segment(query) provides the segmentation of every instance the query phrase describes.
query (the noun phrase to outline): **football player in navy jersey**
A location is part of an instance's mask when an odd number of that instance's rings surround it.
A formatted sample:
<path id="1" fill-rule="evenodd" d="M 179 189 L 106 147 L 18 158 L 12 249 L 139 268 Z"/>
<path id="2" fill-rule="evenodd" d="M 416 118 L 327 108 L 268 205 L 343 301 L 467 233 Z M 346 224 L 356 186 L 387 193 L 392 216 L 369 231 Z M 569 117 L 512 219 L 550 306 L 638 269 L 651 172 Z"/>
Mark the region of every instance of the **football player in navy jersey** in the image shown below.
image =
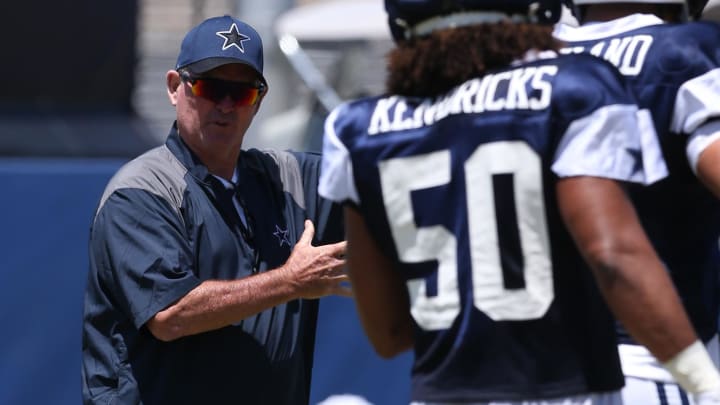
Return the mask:
<path id="1" fill-rule="evenodd" d="M 588 55 L 556 56 L 552 28 L 535 22 L 553 23 L 559 15 L 560 1 L 502 0 L 385 0 L 390 27 L 398 46 L 390 53 L 387 94 L 346 103 L 335 109 L 326 121 L 320 194 L 345 204 L 349 272 L 364 330 L 378 353 L 386 358 L 412 348 L 416 356 L 412 372 L 412 401 L 416 404 L 472 403 L 483 404 L 620 404 L 623 379 L 617 354 L 613 320 L 600 294 L 638 340 L 645 344 L 687 388 L 709 404 L 720 391 L 720 376 L 684 313 L 672 283 L 646 237 L 621 184 L 628 182 L 651 184 L 667 174 L 649 116 L 640 113 L 620 74 L 608 63 Z"/>
<path id="2" fill-rule="evenodd" d="M 704 1 L 687 3 L 683 0 L 623 0 L 623 4 L 605 0 L 575 0 L 575 12 L 582 26 L 557 25 L 554 35 L 566 43 L 563 53 L 587 52 L 613 62 L 626 78 L 642 109 L 649 110 L 670 172 L 668 177 L 649 187 L 631 187 L 631 196 L 643 225 L 656 251 L 669 270 L 696 332 L 718 364 L 718 317 L 720 313 L 720 290 L 717 285 L 720 272 L 720 252 L 718 248 L 720 233 L 720 143 L 720 97 L 720 26 L 705 22 L 679 22 L 699 15 Z M 621 362 L 627 380 L 623 395 L 629 403 L 656 404 L 687 404 L 686 394 L 674 384 L 674 380 L 645 348 L 640 345 L 619 324 Z"/>

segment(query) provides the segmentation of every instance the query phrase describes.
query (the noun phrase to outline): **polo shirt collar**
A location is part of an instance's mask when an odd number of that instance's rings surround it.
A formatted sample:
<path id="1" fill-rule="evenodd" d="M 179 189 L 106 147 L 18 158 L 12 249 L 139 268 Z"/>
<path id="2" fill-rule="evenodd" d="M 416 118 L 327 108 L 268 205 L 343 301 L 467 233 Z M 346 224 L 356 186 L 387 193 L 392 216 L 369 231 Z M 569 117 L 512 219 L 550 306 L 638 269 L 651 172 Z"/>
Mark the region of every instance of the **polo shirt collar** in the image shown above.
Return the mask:
<path id="1" fill-rule="evenodd" d="M 188 171 L 191 175 L 203 183 L 210 185 L 214 182 L 214 177 L 208 170 L 203 162 L 191 150 L 182 139 L 179 134 L 176 120 L 170 129 L 169 134 L 166 140 L 166 146 Z M 233 178 L 233 182 L 236 186 L 243 180 L 246 175 L 247 170 L 259 172 L 264 172 L 264 168 L 259 159 L 252 159 L 253 153 L 241 149 Z"/>

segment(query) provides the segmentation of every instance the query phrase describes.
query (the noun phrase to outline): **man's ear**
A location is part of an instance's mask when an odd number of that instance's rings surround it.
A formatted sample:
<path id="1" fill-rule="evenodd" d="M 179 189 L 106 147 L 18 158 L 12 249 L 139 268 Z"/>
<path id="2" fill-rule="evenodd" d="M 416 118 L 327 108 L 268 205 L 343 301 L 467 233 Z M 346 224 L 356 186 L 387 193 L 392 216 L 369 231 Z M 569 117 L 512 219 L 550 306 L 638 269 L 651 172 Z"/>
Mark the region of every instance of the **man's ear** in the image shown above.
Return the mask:
<path id="1" fill-rule="evenodd" d="M 169 70 L 166 74 L 166 86 L 169 99 L 172 105 L 177 106 L 178 92 L 179 87 L 182 82 L 181 78 L 179 74 L 176 70 Z"/>

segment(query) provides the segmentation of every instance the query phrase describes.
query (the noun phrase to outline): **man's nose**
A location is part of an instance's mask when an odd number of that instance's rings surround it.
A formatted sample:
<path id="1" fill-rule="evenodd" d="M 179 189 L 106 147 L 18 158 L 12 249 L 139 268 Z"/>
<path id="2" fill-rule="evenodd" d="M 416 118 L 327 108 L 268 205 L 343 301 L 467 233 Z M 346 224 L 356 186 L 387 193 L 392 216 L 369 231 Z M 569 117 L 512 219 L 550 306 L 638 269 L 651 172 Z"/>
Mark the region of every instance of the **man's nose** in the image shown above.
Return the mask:
<path id="1" fill-rule="evenodd" d="M 228 95 L 225 95 L 220 101 L 216 103 L 216 106 L 220 111 L 225 112 L 229 112 L 235 109 L 236 108 L 236 104 L 234 100 Z"/>

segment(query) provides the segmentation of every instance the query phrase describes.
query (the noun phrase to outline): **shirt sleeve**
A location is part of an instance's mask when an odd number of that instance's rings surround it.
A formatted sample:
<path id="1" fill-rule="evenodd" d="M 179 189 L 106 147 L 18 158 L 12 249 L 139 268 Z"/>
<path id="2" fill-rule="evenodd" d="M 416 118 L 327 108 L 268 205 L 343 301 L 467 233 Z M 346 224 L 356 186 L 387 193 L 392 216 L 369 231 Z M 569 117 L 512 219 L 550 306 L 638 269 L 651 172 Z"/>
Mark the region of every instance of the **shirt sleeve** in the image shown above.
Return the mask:
<path id="1" fill-rule="evenodd" d="M 358 193 L 354 181 L 352 163 L 349 150 L 339 137 L 336 126 L 339 117 L 347 106 L 343 104 L 334 110 L 327 118 L 324 129 L 322 166 L 319 188 L 319 194 L 328 199 L 338 202 L 344 202 L 351 201 L 356 204 L 360 203 Z"/>
<path id="2" fill-rule="evenodd" d="M 559 177 L 584 176 L 593 176 L 644 184 L 651 184 L 667 176 L 668 172 L 662 154 L 649 111 L 639 109 L 633 105 L 611 105 L 597 109 L 589 115 L 575 121 L 569 126 L 558 147 L 552 169 Z"/>
<path id="3" fill-rule="evenodd" d="M 694 131 L 689 138 L 687 143 L 686 150 L 687 157 L 693 172 L 697 174 L 697 167 L 700 156 L 704 150 L 715 142 L 720 139 L 720 119 L 715 119 L 701 126 Z"/>
<path id="4" fill-rule="evenodd" d="M 200 281 L 192 271 L 192 253 L 181 218 L 171 205 L 160 197 L 144 190 L 134 189 L 118 189 L 106 200 L 98 212 L 90 232 L 90 252 L 103 288 L 108 296 L 138 328 L 159 312 L 178 300 L 198 285 Z"/>
<path id="5" fill-rule="evenodd" d="M 560 138 L 557 144 L 551 168 L 558 177 L 591 176 L 644 184 L 651 184 L 667 176 L 668 172 L 661 150 L 650 112 L 638 107 L 636 99 L 624 78 L 614 66 L 603 60 L 587 55 L 569 55 L 561 59 L 565 62 L 556 79 L 553 96 L 554 112 L 558 116 Z"/>
<path id="6" fill-rule="evenodd" d="M 691 134 L 699 127 L 712 118 L 720 117 L 720 68 L 715 68 L 682 84 L 678 91 L 675 101 L 671 126 L 671 130 L 676 133 Z"/>

